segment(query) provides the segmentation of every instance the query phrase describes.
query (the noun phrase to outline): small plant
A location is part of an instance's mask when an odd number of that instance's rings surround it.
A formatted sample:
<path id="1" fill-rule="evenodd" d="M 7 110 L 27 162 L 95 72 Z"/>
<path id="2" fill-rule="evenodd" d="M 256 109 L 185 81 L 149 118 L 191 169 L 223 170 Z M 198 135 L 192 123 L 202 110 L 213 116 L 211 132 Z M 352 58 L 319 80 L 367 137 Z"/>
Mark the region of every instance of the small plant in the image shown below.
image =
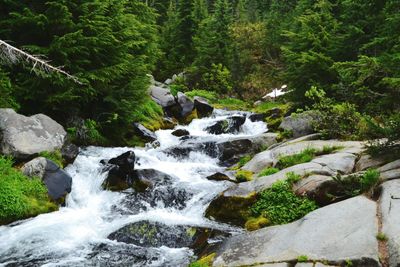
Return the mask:
<path id="1" fill-rule="evenodd" d="M 300 262 L 306 262 L 310 259 L 307 258 L 309 257 L 305 255 L 301 255 L 297 257 L 297 261 Z"/>
<path id="2" fill-rule="evenodd" d="M 290 172 L 286 174 L 286 180 L 292 185 L 301 180 L 302 177 L 299 175 L 294 173 L 294 172 Z"/>
<path id="3" fill-rule="evenodd" d="M 203 257 L 195 262 L 191 263 L 189 266 L 190 267 L 211 267 L 213 262 L 216 255 L 217 254 L 213 253 L 208 255 L 204 257 Z"/>
<path id="4" fill-rule="evenodd" d="M 353 262 L 349 259 L 346 259 L 345 262 L 345 266 L 348 267 L 349 267 L 353 266 Z"/>
<path id="5" fill-rule="evenodd" d="M 343 178 L 340 174 L 332 178 L 337 184 L 339 189 L 338 191 L 343 195 L 335 197 L 351 197 L 356 196 L 362 193 L 368 192 L 373 189 L 376 184 L 378 183 L 380 175 L 379 171 L 372 169 L 368 169 L 364 174 L 360 175 L 349 175 Z"/>
<path id="6" fill-rule="evenodd" d="M 244 182 L 251 181 L 253 178 L 253 172 L 244 170 L 239 170 L 238 172 L 237 170 L 236 177 L 235 175 L 237 181 L 240 182 Z"/>
<path id="7" fill-rule="evenodd" d="M 344 148 L 345 147 L 339 146 L 323 146 L 323 148 L 321 152 L 317 154 L 323 155 L 330 154 Z"/>
<path id="8" fill-rule="evenodd" d="M 242 157 L 239 159 L 238 165 L 238 168 L 241 168 L 242 167 L 252 159 L 253 158 L 249 155 Z"/>
<path id="9" fill-rule="evenodd" d="M 193 99 L 196 96 L 202 97 L 206 99 L 211 102 L 215 102 L 218 98 L 217 94 L 215 92 L 203 90 L 193 90 L 185 93 L 186 96 Z"/>
<path id="10" fill-rule="evenodd" d="M 278 162 L 275 166 L 280 169 L 284 169 L 298 164 L 309 162 L 314 158 L 317 151 L 312 148 L 308 148 L 297 154 L 286 156 L 280 157 Z"/>
<path id="11" fill-rule="evenodd" d="M 252 205 L 250 209 L 254 217 L 262 216 L 268 219 L 272 225 L 283 224 L 289 223 L 301 218 L 310 212 L 318 208 L 315 202 L 303 197 L 296 196 L 292 190 L 292 183 L 287 180 L 275 182 L 270 188 L 265 190 L 259 194 L 258 198 L 255 204 Z"/>
<path id="12" fill-rule="evenodd" d="M 264 169 L 258 174 L 258 177 L 266 176 L 274 174 L 280 171 L 279 169 L 271 167 L 268 167 Z"/>
<path id="13" fill-rule="evenodd" d="M 381 232 L 376 235 L 377 240 L 382 241 L 387 241 L 388 239 L 388 237 L 383 233 Z"/>

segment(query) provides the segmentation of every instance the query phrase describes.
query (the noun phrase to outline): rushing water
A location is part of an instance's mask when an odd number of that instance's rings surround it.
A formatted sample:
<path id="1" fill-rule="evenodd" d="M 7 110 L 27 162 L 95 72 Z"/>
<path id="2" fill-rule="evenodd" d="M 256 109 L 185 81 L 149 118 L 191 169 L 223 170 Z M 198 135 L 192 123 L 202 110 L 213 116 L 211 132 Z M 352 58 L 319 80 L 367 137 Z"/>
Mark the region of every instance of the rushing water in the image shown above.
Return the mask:
<path id="1" fill-rule="evenodd" d="M 143 248 L 106 239 L 108 235 L 128 224 L 141 221 L 160 222 L 169 225 L 186 225 L 208 227 L 233 232 L 238 230 L 228 226 L 211 221 L 204 217 L 204 212 L 211 200 L 228 186 L 228 182 L 216 182 L 207 180 L 206 176 L 225 170 L 218 163 L 218 159 L 208 156 L 200 151 L 193 151 L 187 157 L 178 159 L 164 151 L 172 147 L 180 146 L 182 141 L 171 134 L 172 130 L 161 130 L 156 133 L 160 145 L 156 148 L 149 146 L 145 148 L 112 148 L 90 147 L 82 149 L 74 163 L 65 169 L 73 178 L 72 192 L 67 197 L 66 206 L 55 212 L 5 226 L 0 226 L 0 266 L 185 266 L 190 262 L 193 252 L 188 248 L 169 248 L 164 246 L 159 248 Z M 102 189 L 102 183 L 106 177 L 99 160 L 112 158 L 133 149 L 137 159 L 135 169 L 155 169 L 173 177 L 173 188 L 186 192 L 188 196 L 183 207 L 159 201 L 154 205 L 147 205 L 138 212 L 131 212 L 123 205 L 131 195 L 124 192 L 111 192 Z M 217 135 L 208 134 L 204 129 L 217 121 L 225 118 L 233 113 L 216 110 L 211 118 L 197 119 L 187 126 L 177 126 L 177 128 L 188 130 L 195 141 L 200 143 L 225 140 L 234 136 L 229 134 Z M 237 136 L 250 136 L 262 133 L 268 130 L 263 122 L 252 122 L 247 119 Z"/>

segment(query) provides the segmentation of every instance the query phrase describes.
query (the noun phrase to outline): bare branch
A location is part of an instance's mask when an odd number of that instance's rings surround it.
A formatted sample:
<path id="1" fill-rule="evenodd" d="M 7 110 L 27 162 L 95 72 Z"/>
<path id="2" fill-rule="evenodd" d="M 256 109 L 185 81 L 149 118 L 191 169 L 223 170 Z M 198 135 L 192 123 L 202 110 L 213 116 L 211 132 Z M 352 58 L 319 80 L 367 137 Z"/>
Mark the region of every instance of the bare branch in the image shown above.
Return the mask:
<path id="1" fill-rule="evenodd" d="M 12 64 L 16 64 L 20 62 L 26 62 L 33 66 L 32 71 L 37 68 L 45 72 L 56 72 L 64 75 L 75 82 L 82 85 L 78 78 L 70 74 L 58 67 L 55 67 L 51 65 L 46 61 L 37 56 L 30 55 L 22 50 L 15 47 L 1 40 L 0 41 L 0 59 L 7 63 Z"/>

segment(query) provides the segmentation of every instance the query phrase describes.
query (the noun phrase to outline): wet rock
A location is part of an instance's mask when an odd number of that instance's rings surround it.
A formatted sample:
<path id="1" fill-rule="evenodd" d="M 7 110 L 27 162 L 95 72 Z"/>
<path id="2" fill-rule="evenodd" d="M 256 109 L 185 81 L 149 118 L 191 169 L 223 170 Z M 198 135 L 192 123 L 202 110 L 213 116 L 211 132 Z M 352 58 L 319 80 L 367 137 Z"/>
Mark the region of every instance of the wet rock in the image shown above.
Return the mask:
<path id="1" fill-rule="evenodd" d="M 21 169 L 22 172 L 29 177 L 40 177 L 46 186 L 48 190 L 48 194 L 52 200 L 59 201 L 63 199 L 67 194 L 71 192 L 72 184 L 72 177 L 62 169 L 58 165 L 52 161 L 43 157 L 39 157 L 34 159 L 23 165 Z"/>
<path id="2" fill-rule="evenodd" d="M 211 237 L 216 244 L 217 237 L 220 243 L 223 238 L 228 236 L 229 234 L 223 232 L 215 229 L 185 225 L 169 225 L 158 222 L 142 221 L 130 224 L 109 235 L 108 238 L 112 240 L 129 244 L 133 244 L 142 247 L 159 247 L 164 246 L 172 248 L 179 248 L 188 247 L 194 249 L 197 254 L 211 245 L 208 241 Z"/>
<path id="3" fill-rule="evenodd" d="M 177 101 L 181 108 L 181 110 L 180 117 L 184 118 L 191 114 L 194 108 L 194 103 L 184 94 L 180 92 L 178 92 L 177 97 Z"/>
<path id="4" fill-rule="evenodd" d="M 318 119 L 318 115 L 315 112 L 309 111 L 308 112 L 304 112 L 300 114 L 295 114 L 285 118 L 283 120 L 279 127 L 280 128 L 286 131 L 288 131 L 292 133 L 294 138 L 314 133 L 315 132 L 313 126 L 314 121 Z"/>
<path id="5" fill-rule="evenodd" d="M 176 104 L 174 96 L 171 93 L 169 89 L 164 88 L 156 86 L 152 86 L 150 87 L 151 95 L 152 99 L 163 108 L 166 108 Z"/>
<path id="6" fill-rule="evenodd" d="M 115 158 L 113 158 L 108 161 L 101 161 L 106 164 L 106 165 L 103 171 L 108 171 L 108 175 L 103 184 L 103 187 L 113 191 L 119 191 L 124 190 L 132 186 L 134 177 L 135 153 L 132 151 L 128 151 Z"/>
<path id="7" fill-rule="evenodd" d="M 172 118 L 168 117 L 164 117 L 163 120 L 163 129 L 174 129 L 177 125 L 178 124 L 176 120 Z"/>
<path id="8" fill-rule="evenodd" d="M 238 235 L 226 239 L 217 251 L 213 266 L 251 266 L 259 263 L 296 262 L 299 256 L 306 255 L 310 261 L 326 261 L 334 265 L 344 265 L 347 259 L 355 266 L 380 266 L 379 259 L 378 243 L 376 236 L 378 229 L 376 217 L 376 203 L 363 196 L 359 196 L 315 210 L 299 220 L 289 224 L 264 228 L 259 230 Z"/>
<path id="9" fill-rule="evenodd" d="M 382 192 L 381 197 L 379 202 L 380 204 L 382 216 L 382 232 L 386 235 L 388 239 L 387 243 L 389 256 L 389 266 L 400 266 L 400 246 L 399 242 L 400 238 L 400 180 L 394 180 L 387 182 L 383 183 L 382 188 Z"/>
<path id="10" fill-rule="evenodd" d="M 157 140 L 157 139 L 156 135 L 141 124 L 139 123 L 132 123 L 133 127 L 135 134 L 136 134 L 142 139 L 148 142 L 152 142 Z"/>
<path id="11" fill-rule="evenodd" d="M 205 178 L 212 181 L 224 181 L 237 182 L 233 176 L 234 175 L 230 176 L 224 173 L 218 172 L 214 174 L 207 177 Z"/>
<path id="12" fill-rule="evenodd" d="M 12 156 L 19 159 L 26 159 L 38 153 L 45 151 L 51 152 L 62 148 L 66 137 L 66 133 L 63 127 L 46 115 L 38 114 L 28 117 L 18 114 L 13 109 L 0 109 L 0 154 Z"/>
<path id="13" fill-rule="evenodd" d="M 251 120 L 249 121 L 255 122 L 259 121 L 263 121 L 267 118 L 267 114 L 263 113 L 254 113 L 256 114 L 251 114 L 248 118 Z"/>
<path id="14" fill-rule="evenodd" d="M 174 131 L 171 134 L 175 136 L 180 137 L 190 135 L 189 131 L 188 131 L 184 129 L 178 129 Z"/>
<path id="15" fill-rule="evenodd" d="M 61 152 L 62 157 L 67 164 L 72 164 L 78 155 L 79 153 L 79 147 L 71 143 L 67 143 L 62 147 Z"/>
<path id="16" fill-rule="evenodd" d="M 218 135 L 221 134 L 235 133 L 239 131 L 241 126 L 245 123 L 246 117 L 242 116 L 231 116 L 225 120 L 217 121 L 214 125 L 210 126 L 205 129 L 209 133 Z"/>
<path id="17" fill-rule="evenodd" d="M 212 113 L 214 109 L 208 102 L 207 100 L 201 97 L 195 96 L 194 99 L 194 106 L 197 111 L 198 117 L 200 118 L 209 117 Z"/>

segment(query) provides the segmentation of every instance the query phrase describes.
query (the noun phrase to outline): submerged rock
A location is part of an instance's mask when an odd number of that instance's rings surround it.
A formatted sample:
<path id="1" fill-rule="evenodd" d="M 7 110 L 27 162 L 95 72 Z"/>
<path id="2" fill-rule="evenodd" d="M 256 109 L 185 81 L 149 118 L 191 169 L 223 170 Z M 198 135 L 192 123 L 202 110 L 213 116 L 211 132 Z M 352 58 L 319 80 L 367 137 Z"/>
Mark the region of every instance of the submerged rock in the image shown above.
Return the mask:
<path id="1" fill-rule="evenodd" d="M 226 120 L 217 121 L 214 125 L 210 126 L 205 129 L 209 133 L 218 135 L 223 134 L 231 134 L 235 133 L 239 131 L 241 126 L 245 123 L 246 117 L 244 116 L 235 115 L 235 116 L 228 117 Z"/>
<path id="2" fill-rule="evenodd" d="M 62 169 L 58 165 L 52 161 L 43 157 L 39 157 L 34 159 L 23 165 L 22 172 L 29 177 L 38 177 L 42 179 L 48 190 L 48 195 L 55 201 L 59 201 L 63 199 L 67 194 L 71 192 L 72 186 L 72 177 Z"/>
<path id="3" fill-rule="evenodd" d="M 13 109 L 0 109 L 0 154 L 9 155 L 19 159 L 26 159 L 41 152 L 47 151 L 51 152 L 62 148 L 67 134 L 63 127 L 46 115 L 38 114 L 28 117 L 18 114 Z"/>
<path id="4" fill-rule="evenodd" d="M 289 224 L 264 228 L 256 231 L 242 234 L 228 238 L 217 251 L 213 266 L 252 266 L 260 263 L 295 262 L 301 256 L 306 255 L 309 261 L 329 262 L 334 265 L 344 265 L 346 261 L 352 261 L 352 266 L 375 267 L 380 266 L 379 259 L 378 243 L 376 236 L 378 229 L 376 217 L 376 203 L 363 196 L 354 198 L 324 207 L 314 211 L 299 220 Z"/>
<path id="5" fill-rule="evenodd" d="M 190 135 L 190 132 L 184 129 L 178 129 L 174 131 L 171 134 L 178 137 L 186 136 Z"/>
<path id="6" fill-rule="evenodd" d="M 164 246 L 172 248 L 179 248 L 188 247 L 194 250 L 196 254 L 206 249 L 211 246 L 208 240 L 212 237 L 214 246 L 224 238 L 230 235 L 229 234 L 215 229 L 185 225 L 169 225 L 159 222 L 141 221 L 139 222 L 133 223 L 126 226 L 109 235 L 108 238 L 112 240 L 129 244 L 133 244 L 142 247 L 159 247 Z"/>
<path id="7" fill-rule="evenodd" d="M 134 151 L 129 151 L 124 153 L 117 157 L 111 159 L 107 161 L 104 160 L 101 162 L 106 164 L 104 171 L 108 171 L 107 177 L 103 183 L 103 187 L 113 191 L 117 191 L 124 190 L 132 186 L 134 177 L 135 155 Z"/>

